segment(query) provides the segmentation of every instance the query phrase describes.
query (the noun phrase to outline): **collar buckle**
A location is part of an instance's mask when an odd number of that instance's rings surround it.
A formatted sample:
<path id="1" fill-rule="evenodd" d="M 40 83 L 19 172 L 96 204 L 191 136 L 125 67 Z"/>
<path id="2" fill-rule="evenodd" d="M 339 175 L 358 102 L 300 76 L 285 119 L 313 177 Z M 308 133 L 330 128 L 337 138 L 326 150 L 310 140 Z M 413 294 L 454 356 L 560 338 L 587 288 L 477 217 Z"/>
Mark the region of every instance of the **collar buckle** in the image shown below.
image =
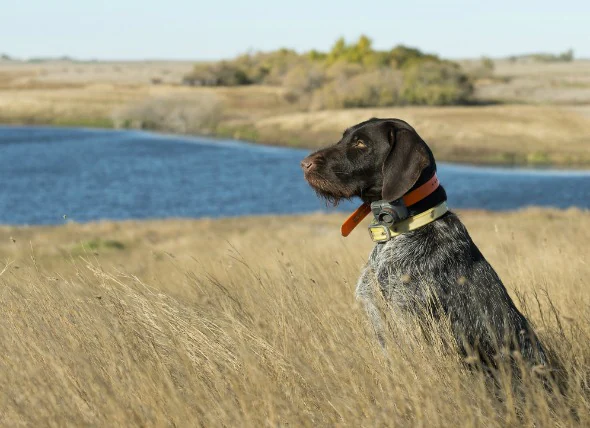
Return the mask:
<path id="1" fill-rule="evenodd" d="M 375 218 L 368 228 L 370 236 L 373 242 L 380 243 L 384 243 L 397 236 L 420 228 L 436 220 L 449 211 L 446 201 L 443 202 L 430 209 L 395 223 L 390 226 L 379 221 Z"/>
<path id="2" fill-rule="evenodd" d="M 409 217 L 409 211 L 401 198 L 397 200 L 390 202 L 382 200 L 376 201 L 371 203 L 371 210 L 377 223 L 391 227 L 392 225 Z"/>
<path id="3" fill-rule="evenodd" d="M 373 242 L 380 243 L 388 242 L 391 238 L 391 232 L 389 227 L 385 225 L 376 223 L 378 224 L 371 224 L 368 228 L 370 236 Z"/>

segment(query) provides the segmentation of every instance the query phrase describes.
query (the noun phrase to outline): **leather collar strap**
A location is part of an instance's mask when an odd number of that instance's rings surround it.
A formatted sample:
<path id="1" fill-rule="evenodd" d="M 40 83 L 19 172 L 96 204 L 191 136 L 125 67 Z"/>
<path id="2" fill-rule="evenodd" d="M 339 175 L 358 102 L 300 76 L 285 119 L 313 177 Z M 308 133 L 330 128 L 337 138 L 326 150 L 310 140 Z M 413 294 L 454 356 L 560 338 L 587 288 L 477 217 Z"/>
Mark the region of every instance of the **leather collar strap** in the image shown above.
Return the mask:
<path id="1" fill-rule="evenodd" d="M 430 180 L 420 186 L 414 190 L 408 193 L 402 197 L 404 204 L 408 207 L 418 202 L 426 197 L 432 193 L 438 188 L 440 184 L 437 175 L 435 173 Z"/>
<path id="2" fill-rule="evenodd" d="M 413 205 L 431 194 L 438 188 L 440 184 L 436 172 L 430 180 L 420 186 L 402 197 L 405 205 L 408 206 Z M 347 218 L 341 227 L 341 234 L 345 237 L 349 235 L 354 229 L 371 211 L 370 203 L 365 202 Z"/>
<path id="3" fill-rule="evenodd" d="M 424 226 L 438 219 L 448 211 L 448 206 L 446 200 L 438 205 L 428 210 L 387 227 L 387 226 L 374 222 L 368 227 L 371 238 L 374 242 L 381 243 L 389 241 L 391 238 Z"/>

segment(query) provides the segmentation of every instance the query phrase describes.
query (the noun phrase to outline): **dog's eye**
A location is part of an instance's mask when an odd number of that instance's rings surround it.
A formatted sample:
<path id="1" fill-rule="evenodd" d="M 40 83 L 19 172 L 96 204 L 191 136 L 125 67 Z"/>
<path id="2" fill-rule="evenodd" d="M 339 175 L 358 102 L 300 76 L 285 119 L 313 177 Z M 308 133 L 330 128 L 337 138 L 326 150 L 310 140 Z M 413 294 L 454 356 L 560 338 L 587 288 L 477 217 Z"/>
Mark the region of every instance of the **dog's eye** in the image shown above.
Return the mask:
<path id="1" fill-rule="evenodd" d="M 367 147 L 365 143 L 361 140 L 357 140 L 354 146 L 355 148 L 359 148 L 362 149 Z"/>

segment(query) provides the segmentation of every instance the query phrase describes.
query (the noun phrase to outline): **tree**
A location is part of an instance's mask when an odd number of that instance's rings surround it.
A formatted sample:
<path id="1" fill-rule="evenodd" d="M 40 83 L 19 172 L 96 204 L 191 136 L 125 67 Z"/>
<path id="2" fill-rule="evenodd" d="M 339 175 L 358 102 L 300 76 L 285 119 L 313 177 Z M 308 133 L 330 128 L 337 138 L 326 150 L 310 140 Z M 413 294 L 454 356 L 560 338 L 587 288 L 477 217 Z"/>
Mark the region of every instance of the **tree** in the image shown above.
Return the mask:
<path id="1" fill-rule="evenodd" d="M 337 61 L 345 55 L 348 48 L 344 38 L 340 36 L 337 40 L 330 51 L 328 55 L 328 63 L 332 63 Z"/>
<path id="2" fill-rule="evenodd" d="M 562 61 L 569 62 L 573 61 L 574 57 L 574 53 L 573 49 L 570 49 L 564 52 L 559 55 L 559 59 Z"/>

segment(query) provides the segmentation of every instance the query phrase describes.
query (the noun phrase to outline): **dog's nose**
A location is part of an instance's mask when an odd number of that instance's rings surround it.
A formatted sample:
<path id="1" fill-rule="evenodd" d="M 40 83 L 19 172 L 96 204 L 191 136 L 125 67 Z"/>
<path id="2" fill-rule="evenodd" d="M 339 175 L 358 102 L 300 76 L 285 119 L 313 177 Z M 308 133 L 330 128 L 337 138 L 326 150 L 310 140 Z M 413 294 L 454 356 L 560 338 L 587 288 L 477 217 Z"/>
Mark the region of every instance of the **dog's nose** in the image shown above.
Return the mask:
<path id="1" fill-rule="evenodd" d="M 310 160 L 306 159 L 302 160 L 300 164 L 302 169 L 305 171 L 307 171 L 312 170 L 315 166 L 314 162 Z"/>
<path id="2" fill-rule="evenodd" d="M 320 156 L 316 154 L 317 155 L 313 155 L 309 156 L 302 160 L 300 164 L 302 169 L 306 172 L 311 171 L 317 168 L 323 161 L 323 160 L 322 156 Z"/>

